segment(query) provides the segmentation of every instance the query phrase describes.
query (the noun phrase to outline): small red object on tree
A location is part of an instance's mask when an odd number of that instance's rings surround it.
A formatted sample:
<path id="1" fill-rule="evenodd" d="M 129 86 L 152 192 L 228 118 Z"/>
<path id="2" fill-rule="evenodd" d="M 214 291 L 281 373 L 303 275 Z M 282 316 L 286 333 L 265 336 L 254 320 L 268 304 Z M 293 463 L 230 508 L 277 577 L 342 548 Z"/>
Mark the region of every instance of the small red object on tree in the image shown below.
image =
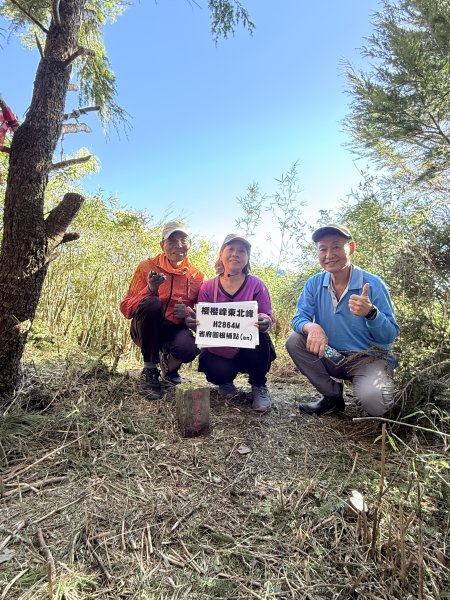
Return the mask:
<path id="1" fill-rule="evenodd" d="M 1 109 L 0 116 L 0 144 L 2 146 L 8 132 L 11 130 L 12 134 L 19 125 L 16 117 L 12 111 L 4 102 L 0 97 L 0 105 Z"/>

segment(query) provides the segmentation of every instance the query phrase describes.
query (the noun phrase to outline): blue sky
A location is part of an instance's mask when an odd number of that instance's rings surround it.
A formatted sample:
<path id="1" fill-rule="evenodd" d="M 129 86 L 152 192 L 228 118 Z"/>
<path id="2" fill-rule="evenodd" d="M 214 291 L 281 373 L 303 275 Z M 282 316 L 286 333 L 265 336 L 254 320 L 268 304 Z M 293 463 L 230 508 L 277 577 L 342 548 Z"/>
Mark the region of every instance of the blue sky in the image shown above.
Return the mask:
<path id="1" fill-rule="evenodd" d="M 257 181 L 261 191 L 270 194 L 276 190 L 276 179 L 298 160 L 302 201 L 306 202 L 305 219 L 313 226 L 319 210 L 337 208 L 340 202 L 361 179 L 358 170 L 366 168 L 343 145 L 347 140 L 340 122 L 347 113 L 349 99 L 346 94 L 341 62 L 345 57 L 358 66 L 365 65 L 359 50 L 372 30 L 370 22 L 374 11 L 381 8 L 376 0 L 325 0 L 315 3 L 298 0 L 247 0 L 243 2 L 256 26 L 253 36 L 239 27 L 234 36 L 215 45 L 212 39 L 206 0 L 201 0 L 202 8 L 183 0 L 140 1 L 133 4 L 106 32 L 106 45 L 118 85 L 118 102 L 131 116 L 132 130 L 126 135 L 104 137 L 100 123 L 94 116 L 86 120 L 94 129 L 94 133 L 71 136 L 67 149 L 85 146 L 101 160 L 101 171 L 83 182 L 89 192 L 101 189 L 106 196 L 117 195 L 125 205 L 146 210 L 158 220 L 172 210 L 172 215 L 183 213 L 193 232 L 219 243 L 228 232 L 236 230 L 235 219 L 240 215 L 237 197 L 244 195 L 249 184 Z M 3 74 L 0 92 L 21 119 L 30 101 L 38 55 L 37 51 L 23 51 L 12 37 L 0 53 Z M 263 248 L 266 235 L 273 232 L 268 217 L 255 240 Z M 68 94 L 68 107 L 76 108 L 76 94 Z M 7 78 L 7 63 L 14 66 Z"/>

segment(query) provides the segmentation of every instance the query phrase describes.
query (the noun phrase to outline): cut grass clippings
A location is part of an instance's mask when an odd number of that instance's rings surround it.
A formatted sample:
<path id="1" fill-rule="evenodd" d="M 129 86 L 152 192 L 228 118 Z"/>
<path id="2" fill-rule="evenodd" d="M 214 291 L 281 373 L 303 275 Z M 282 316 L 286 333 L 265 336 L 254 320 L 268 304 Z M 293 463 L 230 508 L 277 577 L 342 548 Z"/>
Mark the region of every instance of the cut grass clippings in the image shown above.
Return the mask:
<path id="1" fill-rule="evenodd" d="M 378 422 L 353 422 L 349 416 L 318 418 L 298 413 L 296 401 L 314 396 L 314 390 L 301 378 L 268 381 L 275 407 L 269 415 L 252 412 L 244 378 L 240 382 L 244 391 L 236 403 L 224 402 L 211 387 L 212 434 L 205 438 L 182 439 L 176 423 L 173 389 L 158 401 L 147 401 L 139 392 L 138 379 L 126 374 L 111 374 L 100 365 L 84 369 L 60 362 L 32 368 L 22 389 L 0 423 L 0 458 L 3 466 L 0 487 L 0 560 L 0 600 L 171 599 L 260 599 L 291 598 L 296 600 L 349 599 L 434 599 L 450 597 L 448 454 L 439 436 L 432 440 L 419 431 L 382 430 Z M 187 370 L 185 376 L 203 386 L 204 377 Z M 363 511 L 354 507 L 355 490 L 362 499 Z M 350 416 L 362 416 L 349 408 Z"/>

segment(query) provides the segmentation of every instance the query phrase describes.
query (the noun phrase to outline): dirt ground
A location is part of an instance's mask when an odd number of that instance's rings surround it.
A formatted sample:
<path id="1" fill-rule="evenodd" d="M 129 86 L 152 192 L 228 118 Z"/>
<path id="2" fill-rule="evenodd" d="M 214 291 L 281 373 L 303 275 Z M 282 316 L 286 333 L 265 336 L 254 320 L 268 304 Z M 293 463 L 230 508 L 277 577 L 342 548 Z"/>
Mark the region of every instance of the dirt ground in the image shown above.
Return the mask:
<path id="1" fill-rule="evenodd" d="M 269 384 L 275 407 L 265 416 L 251 411 L 248 383 L 241 379 L 242 393 L 235 402 L 224 402 L 211 386 L 211 436 L 202 438 L 182 438 L 178 430 L 173 389 L 158 401 L 148 401 L 141 395 L 135 374 L 111 374 L 100 365 L 85 369 L 67 362 L 32 367 L 26 385 L 3 419 L 0 431 L 2 472 L 0 494 L 0 599 L 202 599 L 377 599 L 450 598 L 449 514 L 448 448 L 441 436 L 426 436 L 422 431 L 388 428 L 382 437 L 380 422 L 351 420 L 360 415 L 350 404 L 344 416 L 313 417 L 298 412 L 297 401 L 315 397 L 315 391 L 302 379 L 271 379 Z M 353 508 L 350 499 L 357 491 L 366 503 L 361 512 Z M 186 375 L 193 385 L 204 385 L 204 378 L 190 370 Z"/>

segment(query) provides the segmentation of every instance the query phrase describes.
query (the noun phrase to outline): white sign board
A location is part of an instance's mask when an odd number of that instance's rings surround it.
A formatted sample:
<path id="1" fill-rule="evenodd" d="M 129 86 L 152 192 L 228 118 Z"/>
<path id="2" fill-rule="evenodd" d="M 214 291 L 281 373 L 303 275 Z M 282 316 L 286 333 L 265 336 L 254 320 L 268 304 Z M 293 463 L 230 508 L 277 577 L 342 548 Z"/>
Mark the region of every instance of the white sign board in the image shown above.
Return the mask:
<path id="1" fill-rule="evenodd" d="M 198 303 L 196 309 L 196 314 L 198 323 L 196 331 L 196 343 L 199 348 L 216 346 L 225 347 L 252 348 L 259 344 L 259 331 L 255 324 L 258 320 L 258 305 L 256 301 L 211 303 L 202 302 Z"/>

